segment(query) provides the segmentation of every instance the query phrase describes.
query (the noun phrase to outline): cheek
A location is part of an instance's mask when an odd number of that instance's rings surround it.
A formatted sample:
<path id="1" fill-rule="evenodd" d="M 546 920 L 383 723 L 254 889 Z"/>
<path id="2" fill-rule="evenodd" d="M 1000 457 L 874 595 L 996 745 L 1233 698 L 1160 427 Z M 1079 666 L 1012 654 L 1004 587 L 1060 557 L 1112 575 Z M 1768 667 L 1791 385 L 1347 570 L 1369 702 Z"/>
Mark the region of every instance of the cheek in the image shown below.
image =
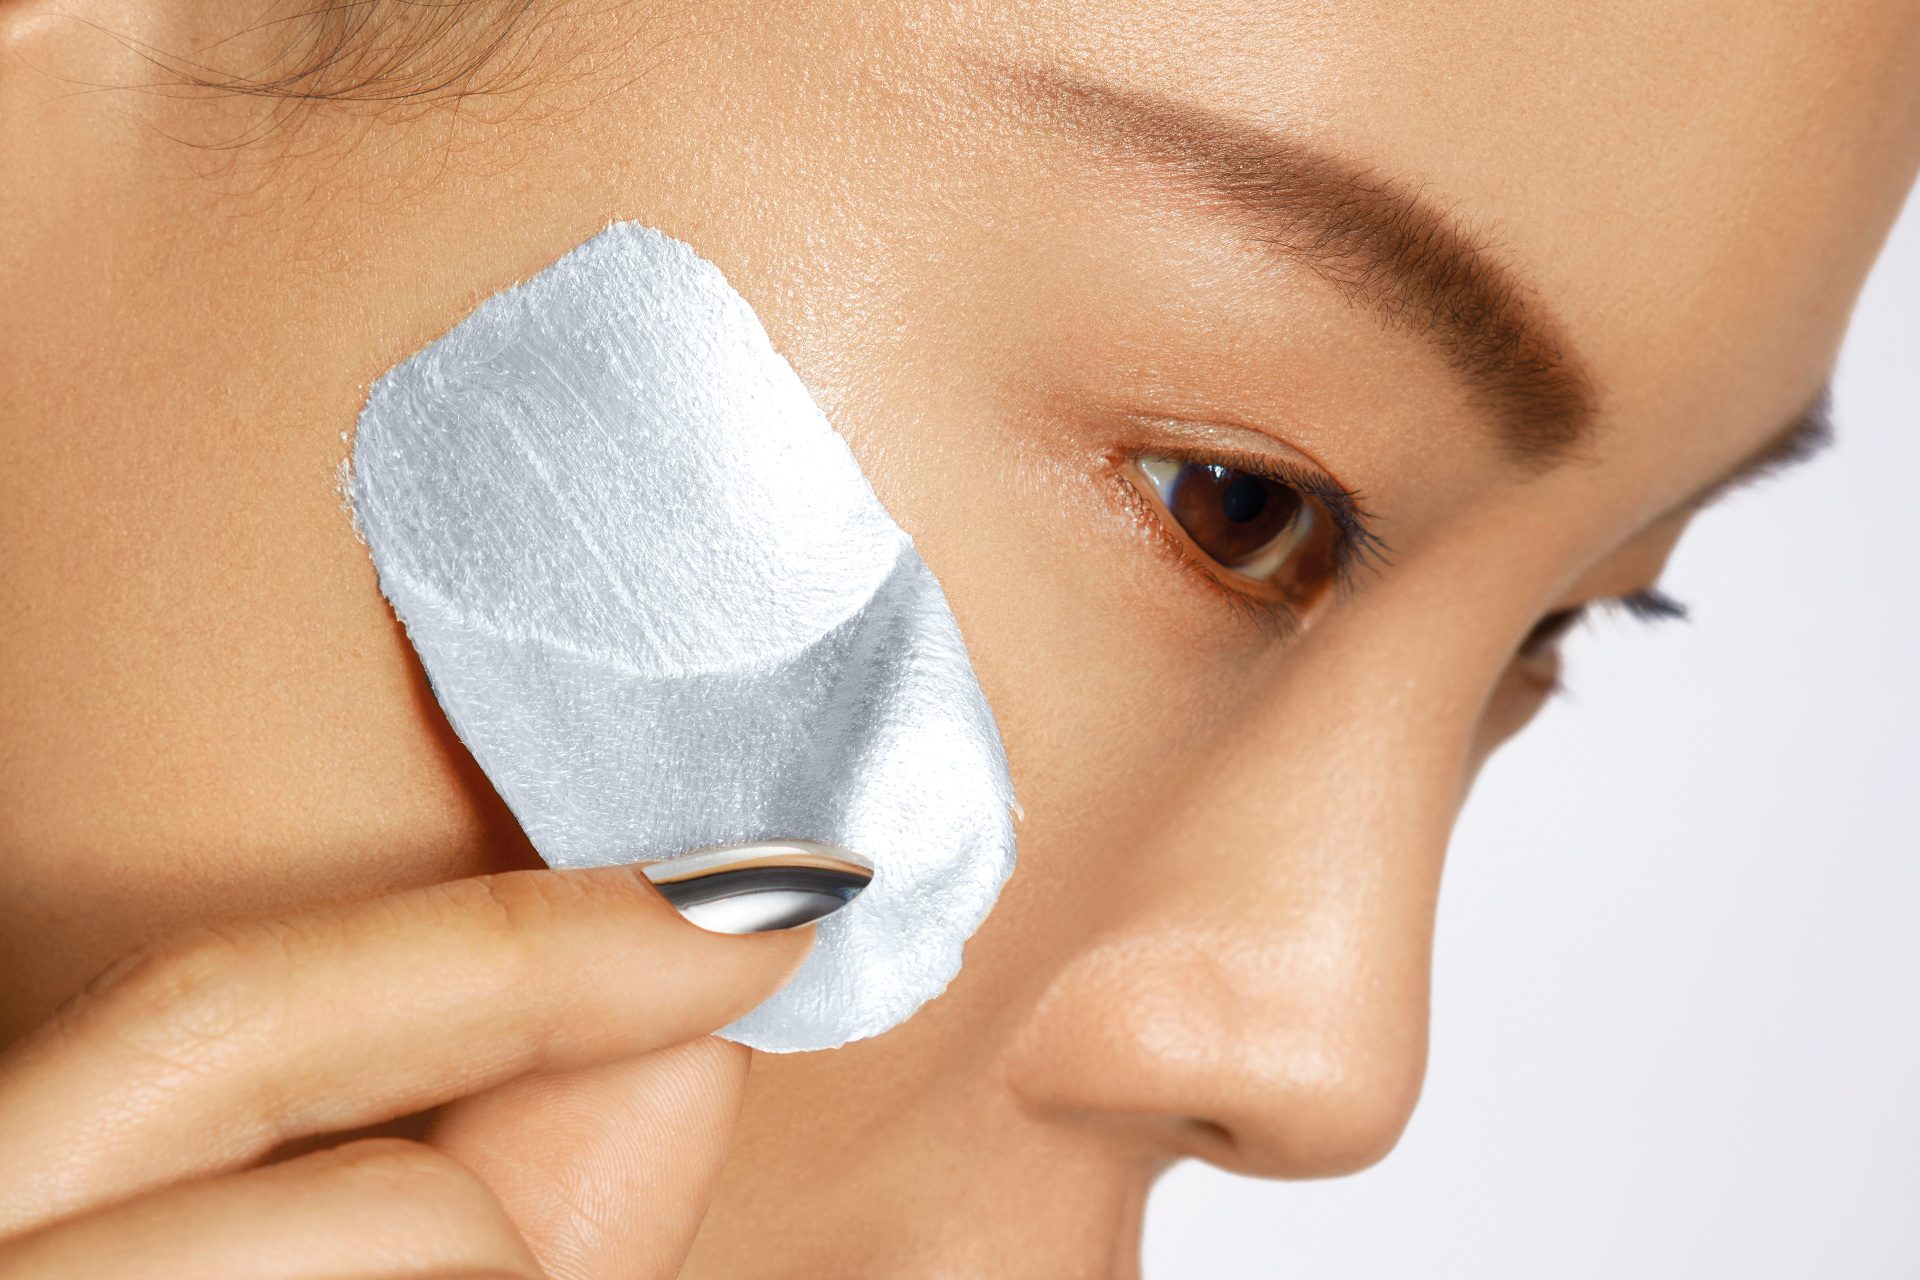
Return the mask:
<path id="1" fill-rule="evenodd" d="M 1097 479 L 1022 461 L 1018 449 L 986 441 L 949 437 L 937 475 L 968 477 L 962 484 L 924 485 L 929 467 L 907 480 L 917 488 L 907 510 L 917 546 L 943 582 L 1006 744 L 1020 801 L 1028 813 L 1103 825 L 1158 807 L 1181 764 L 1220 732 L 1250 691 L 1270 684 L 1285 664 L 1282 650 L 1223 617 L 1166 558 L 1122 501 L 1103 492 Z"/>

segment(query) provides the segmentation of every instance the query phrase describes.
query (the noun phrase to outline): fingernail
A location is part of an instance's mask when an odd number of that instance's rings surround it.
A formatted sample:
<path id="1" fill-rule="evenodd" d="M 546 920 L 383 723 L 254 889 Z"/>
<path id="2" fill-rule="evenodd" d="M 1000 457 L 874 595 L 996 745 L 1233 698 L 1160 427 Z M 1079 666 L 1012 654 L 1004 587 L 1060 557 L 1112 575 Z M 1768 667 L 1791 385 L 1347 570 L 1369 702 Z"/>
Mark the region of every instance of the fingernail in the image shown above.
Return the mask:
<path id="1" fill-rule="evenodd" d="M 706 930 L 727 934 L 746 934 L 792 928 L 819 920 L 853 901 L 871 882 L 874 872 L 869 860 L 847 849 L 815 842 L 795 840 L 759 842 L 694 851 L 642 867 L 645 875 L 685 918 Z"/>

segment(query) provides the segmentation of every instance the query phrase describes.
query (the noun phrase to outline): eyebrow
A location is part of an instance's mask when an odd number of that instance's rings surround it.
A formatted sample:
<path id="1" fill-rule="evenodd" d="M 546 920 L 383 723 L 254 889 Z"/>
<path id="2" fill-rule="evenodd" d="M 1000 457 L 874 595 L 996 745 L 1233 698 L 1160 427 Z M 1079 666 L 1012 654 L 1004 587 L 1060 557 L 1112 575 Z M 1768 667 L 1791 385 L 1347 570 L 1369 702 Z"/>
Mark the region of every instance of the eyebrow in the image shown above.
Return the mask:
<path id="1" fill-rule="evenodd" d="M 1025 71 L 1009 75 L 1016 93 L 1041 112 L 1126 154 L 1145 159 L 1230 206 L 1257 242 L 1303 264 L 1354 303 L 1372 308 L 1392 328 L 1411 333 L 1434 346 L 1498 423 L 1506 451 L 1521 464 L 1541 471 L 1577 453 L 1592 435 L 1597 407 L 1593 378 L 1562 325 L 1485 242 L 1420 194 L 1368 169 L 1194 105 L 1069 79 L 1059 73 Z"/>

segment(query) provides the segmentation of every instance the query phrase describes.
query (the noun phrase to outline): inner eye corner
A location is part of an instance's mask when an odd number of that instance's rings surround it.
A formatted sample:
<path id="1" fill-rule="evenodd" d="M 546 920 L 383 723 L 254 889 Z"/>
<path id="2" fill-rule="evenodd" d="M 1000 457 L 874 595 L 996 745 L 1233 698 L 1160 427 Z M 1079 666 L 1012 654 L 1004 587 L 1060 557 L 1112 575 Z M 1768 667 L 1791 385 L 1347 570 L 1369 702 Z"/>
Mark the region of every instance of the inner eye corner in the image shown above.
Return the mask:
<path id="1" fill-rule="evenodd" d="M 1146 452 L 1136 452 L 1127 457 L 1128 462 L 1158 488 L 1171 484 L 1184 464 L 1180 459 L 1163 455 Z"/>

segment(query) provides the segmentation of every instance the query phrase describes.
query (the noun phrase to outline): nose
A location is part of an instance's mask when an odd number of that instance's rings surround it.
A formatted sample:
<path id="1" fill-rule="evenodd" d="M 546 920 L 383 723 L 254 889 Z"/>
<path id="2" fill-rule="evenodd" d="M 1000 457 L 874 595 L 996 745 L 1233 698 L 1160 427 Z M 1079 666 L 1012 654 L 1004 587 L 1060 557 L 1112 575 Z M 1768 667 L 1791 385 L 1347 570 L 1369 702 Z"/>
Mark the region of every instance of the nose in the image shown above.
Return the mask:
<path id="1" fill-rule="evenodd" d="M 1296 652 L 1290 674 L 1253 702 L 1113 833 L 1113 845 L 1077 866 L 1078 894 L 1098 893 L 1097 925 L 1060 965 L 1011 1047 L 1008 1081 L 1026 1106 L 1061 1123 L 1108 1129 L 1154 1147 L 1160 1159 L 1192 1155 L 1255 1176 L 1299 1178 L 1343 1174 L 1377 1161 L 1398 1140 L 1418 1095 L 1425 1067 L 1430 943 L 1441 861 L 1461 795 L 1479 699 L 1469 690 L 1424 689 L 1416 703 L 1405 662 L 1367 668 L 1364 655 Z"/>

